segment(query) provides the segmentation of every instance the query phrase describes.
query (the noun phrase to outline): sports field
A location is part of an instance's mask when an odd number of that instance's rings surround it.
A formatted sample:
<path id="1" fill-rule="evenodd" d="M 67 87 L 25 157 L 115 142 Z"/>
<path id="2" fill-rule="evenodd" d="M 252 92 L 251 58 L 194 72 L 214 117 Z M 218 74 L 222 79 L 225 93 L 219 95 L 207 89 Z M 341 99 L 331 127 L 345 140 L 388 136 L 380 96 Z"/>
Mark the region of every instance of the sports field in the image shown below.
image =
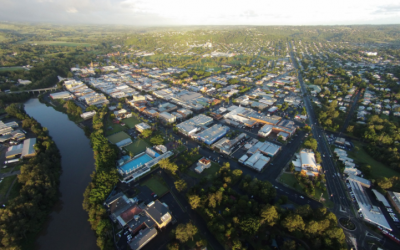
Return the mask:
<path id="1" fill-rule="evenodd" d="M 110 142 L 114 144 L 119 142 L 125 139 L 127 139 L 131 137 L 126 133 L 122 131 L 107 137 Z"/>
<path id="2" fill-rule="evenodd" d="M 135 117 L 131 117 L 126 119 L 120 120 L 124 123 L 130 128 L 135 128 L 133 127 L 141 122 Z"/>
<path id="3" fill-rule="evenodd" d="M 162 178 L 158 177 L 153 177 L 148 180 L 142 184 L 142 186 L 146 186 L 151 190 L 157 194 L 159 196 L 161 196 L 168 192 L 168 188 L 161 182 L 163 182 Z"/>
<path id="4" fill-rule="evenodd" d="M 136 155 L 144 151 L 145 151 L 146 147 L 150 147 L 152 146 L 145 141 L 141 139 L 136 139 L 138 140 L 133 141 L 133 143 L 123 148 L 130 152 Z"/>

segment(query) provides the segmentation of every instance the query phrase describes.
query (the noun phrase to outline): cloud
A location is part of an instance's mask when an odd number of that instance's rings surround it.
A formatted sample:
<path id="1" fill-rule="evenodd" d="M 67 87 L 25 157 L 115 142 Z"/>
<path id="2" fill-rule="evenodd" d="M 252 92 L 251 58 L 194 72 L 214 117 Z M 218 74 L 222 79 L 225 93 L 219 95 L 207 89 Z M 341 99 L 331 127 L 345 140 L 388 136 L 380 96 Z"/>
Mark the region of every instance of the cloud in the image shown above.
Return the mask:
<path id="1" fill-rule="evenodd" d="M 346 24 L 378 23 L 385 19 L 395 23 L 400 23 L 400 4 L 392 0 L 336 0 L 332 2 L 316 0 L 288 0 L 284 1 L 268 0 L 248 0 L 244 1 L 226 0 L 202 0 L 201 2 L 193 0 L 0 0 L 1 4 L 0 11 L 0 20 L 12 21 L 70 23 L 109 24 L 120 24 L 141 26 L 176 25 L 280 25 Z"/>
<path id="2" fill-rule="evenodd" d="M 66 10 L 67 13 L 77 13 L 78 11 L 76 8 L 72 7 L 68 8 Z"/>
<path id="3" fill-rule="evenodd" d="M 391 15 L 400 14 L 400 4 L 390 4 L 388 5 L 378 6 L 378 9 L 373 12 L 372 13 L 372 14 L 385 15 Z"/>

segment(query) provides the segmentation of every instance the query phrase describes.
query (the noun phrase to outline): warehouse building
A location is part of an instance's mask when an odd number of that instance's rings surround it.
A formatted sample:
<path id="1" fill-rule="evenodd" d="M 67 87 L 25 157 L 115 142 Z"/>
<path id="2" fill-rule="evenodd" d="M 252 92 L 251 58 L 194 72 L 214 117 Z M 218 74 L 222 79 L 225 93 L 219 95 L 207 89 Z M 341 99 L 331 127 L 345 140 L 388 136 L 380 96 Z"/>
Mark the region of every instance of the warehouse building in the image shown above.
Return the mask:
<path id="1" fill-rule="evenodd" d="M 254 154 L 245 161 L 244 164 L 245 165 L 259 172 L 269 163 L 270 159 L 271 158 L 264 156 L 261 152 L 257 152 Z"/>
<path id="2" fill-rule="evenodd" d="M 210 145 L 219 139 L 226 135 L 230 128 L 222 125 L 216 124 L 215 125 L 203 131 L 196 135 L 197 139 L 202 141 L 208 145 Z"/>
<path id="3" fill-rule="evenodd" d="M 35 152 L 34 146 L 36 143 L 36 138 L 32 138 L 24 140 L 23 144 L 21 144 L 9 147 L 6 153 L 6 159 L 11 159 L 19 155 L 21 155 L 21 158 L 27 158 L 32 157 L 36 155 L 36 150 Z"/>
<path id="4" fill-rule="evenodd" d="M 181 133 L 188 136 L 193 134 L 198 131 L 200 131 L 201 128 L 206 126 L 212 123 L 213 121 L 214 120 L 210 117 L 202 114 L 199 115 L 194 117 L 177 125 L 176 126 L 176 127 L 180 133 Z"/>

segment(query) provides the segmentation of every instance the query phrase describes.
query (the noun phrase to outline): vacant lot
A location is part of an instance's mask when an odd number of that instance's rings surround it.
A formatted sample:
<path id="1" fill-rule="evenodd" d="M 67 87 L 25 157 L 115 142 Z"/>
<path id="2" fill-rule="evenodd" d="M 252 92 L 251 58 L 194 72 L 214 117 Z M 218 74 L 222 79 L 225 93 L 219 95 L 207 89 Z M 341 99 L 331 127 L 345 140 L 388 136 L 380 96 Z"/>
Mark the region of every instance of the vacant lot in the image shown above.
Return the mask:
<path id="1" fill-rule="evenodd" d="M 107 137 L 110 142 L 114 144 L 126 139 L 130 138 L 130 136 L 126 133 L 122 131 Z"/>
<path id="2" fill-rule="evenodd" d="M 164 185 L 164 182 L 162 178 L 158 177 L 153 177 L 151 178 L 143 183 L 142 182 L 142 186 L 146 186 L 149 188 L 159 196 L 161 196 L 168 192 L 168 188 Z"/>
<path id="3" fill-rule="evenodd" d="M 123 148 L 130 152 L 134 154 L 135 155 L 140 153 L 144 151 L 145 151 L 146 147 L 150 147 L 152 146 L 145 141 L 141 139 L 136 139 L 138 140 L 133 141 L 133 143 Z"/>
<path id="4" fill-rule="evenodd" d="M 133 117 L 129 117 L 131 118 L 123 119 L 122 122 L 124 123 L 130 128 L 134 128 L 135 126 L 136 125 L 140 123 L 140 122 L 137 118 Z"/>
<path id="5" fill-rule="evenodd" d="M 384 164 L 373 159 L 363 148 L 364 144 L 360 142 L 356 142 L 354 141 L 353 143 L 355 147 L 358 147 L 359 149 L 356 153 L 354 148 L 349 154 L 350 157 L 353 158 L 356 164 L 363 164 L 370 165 L 371 167 L 371 176 L 374 180 L 375 179 L 379 177 L 385 177 L 389 178 L 395 176 L 399 176 L 400 174 L 397 172 L 391 169 Z"/>
<path id="6" fill-rule="evenodd" d="M 25 41 L 25 43 L 33 44 L 44 45 L 60 46 L 64 46 L 73 47 L 82 46 L 87 47 L 93 45 L 89 43 L 78 43 L 74 42 L 56 41 Z"/>

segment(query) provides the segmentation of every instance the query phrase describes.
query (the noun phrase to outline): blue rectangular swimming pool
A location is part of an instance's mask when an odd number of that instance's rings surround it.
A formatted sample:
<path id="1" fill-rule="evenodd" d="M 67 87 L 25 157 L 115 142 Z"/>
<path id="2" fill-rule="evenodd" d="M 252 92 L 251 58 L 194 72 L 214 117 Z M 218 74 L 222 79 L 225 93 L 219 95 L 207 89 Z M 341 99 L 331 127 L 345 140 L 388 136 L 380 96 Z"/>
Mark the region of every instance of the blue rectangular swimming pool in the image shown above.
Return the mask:
<path id="1" fill-rule="evenodd" d="M 143 155 L 127 163 L 120 167 L 121 170 L 125 172 L 126 171 L 130 172 L 135 169 L 139 167 L 152 160 L 153 158 L 146 154 Z"/>

